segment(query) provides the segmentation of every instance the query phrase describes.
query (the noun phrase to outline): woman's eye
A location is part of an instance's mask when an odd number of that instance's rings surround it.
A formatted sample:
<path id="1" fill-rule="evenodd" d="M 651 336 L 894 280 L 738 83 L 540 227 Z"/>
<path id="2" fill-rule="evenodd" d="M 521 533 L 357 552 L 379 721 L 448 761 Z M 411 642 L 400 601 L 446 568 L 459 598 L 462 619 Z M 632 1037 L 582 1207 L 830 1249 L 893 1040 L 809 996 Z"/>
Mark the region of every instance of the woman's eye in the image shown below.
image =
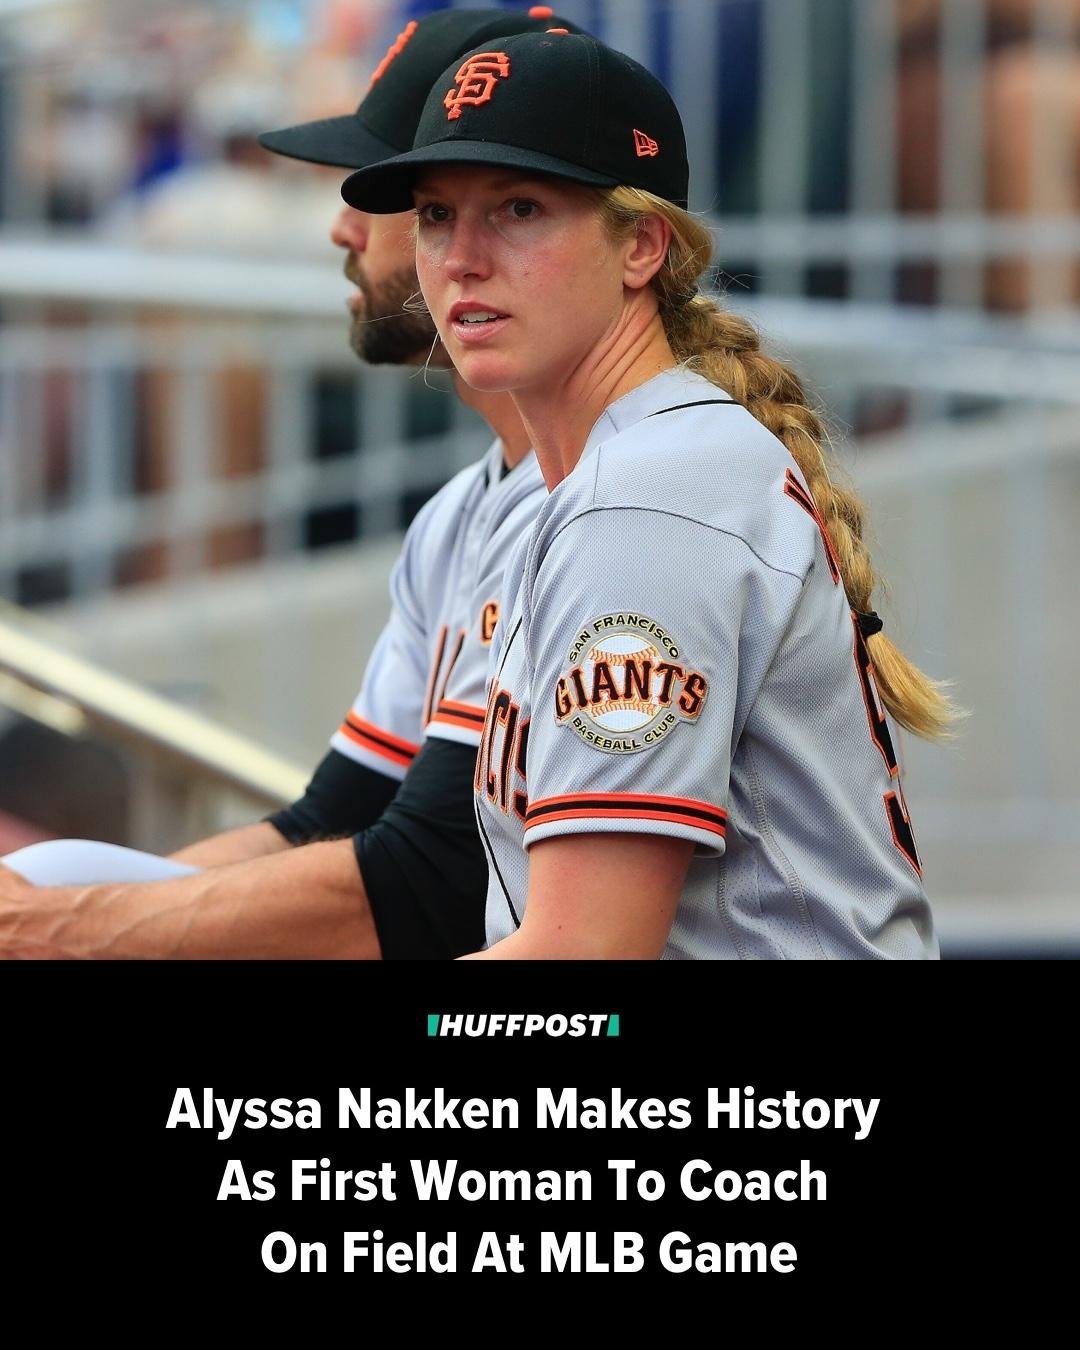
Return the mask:
<path id="1" fill-rule="evenodd" d="M 422 222 L 430 224 L 438 224 L 447 221 L 451 215 L 448 208 L 438 203 L 430 203 L 418 208 L 417 215 Z"/>

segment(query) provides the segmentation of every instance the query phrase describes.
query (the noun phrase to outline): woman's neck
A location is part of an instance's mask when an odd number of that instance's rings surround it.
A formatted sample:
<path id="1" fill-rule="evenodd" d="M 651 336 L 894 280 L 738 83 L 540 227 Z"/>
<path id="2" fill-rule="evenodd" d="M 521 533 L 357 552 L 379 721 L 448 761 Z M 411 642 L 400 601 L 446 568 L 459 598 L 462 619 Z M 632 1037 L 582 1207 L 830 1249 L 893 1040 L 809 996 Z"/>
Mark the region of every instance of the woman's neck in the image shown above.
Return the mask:
<path id="1" fill-rule="evenodd" d="M 593 426 L 607 407 L 638 386 L 677 364 L 655 308 L 644 314 L 632 308 L 625 312 L 616 330 L 596 348 L 582 364 L 556 386 L 514 391 L 514 400 L 550 492 L 576 467 Z"/>
<path id="2" fill-rule="evenodd" d="M 453 378 L 455 389 L 462 402 L 480 415 L 486 422 L 501 442 L 504 461 L 508 469 L 513 469 L 529 451 L 531 442 L 511 395 L 507 393 L 489 393 L 469 388 L 454 369 Z"/>

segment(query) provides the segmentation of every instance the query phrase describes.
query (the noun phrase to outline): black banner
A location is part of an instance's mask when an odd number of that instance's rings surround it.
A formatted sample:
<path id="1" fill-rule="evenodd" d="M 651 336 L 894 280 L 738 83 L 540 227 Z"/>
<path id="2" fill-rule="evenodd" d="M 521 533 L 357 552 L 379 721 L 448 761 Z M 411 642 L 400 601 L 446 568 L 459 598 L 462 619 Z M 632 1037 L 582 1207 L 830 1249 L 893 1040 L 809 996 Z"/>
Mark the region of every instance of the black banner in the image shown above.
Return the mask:
<path id="1" fill-rule="evenodd" d="M 1068 1124 L 1060 1103 L 1066 1075 L 1053 1050 L 1066 1016 L 1042 990 L 1039 1027 L 991 987 L 1003 967 L 955 967 L 946 992 L 940 966 L 898 982 L 880 967 L 688 967 L 664 964 L 615 966 L 17 966 L 6 977 L 6 1267 L 13 1289 L 62 1318 L 104 1298 L 137 1328 L 202 1321 L 225 1290 L 251 1326 L 286 1313 L 400 1312 L 412 1326 L 468 1309 L 477 1332 L 504 1307 L 546 1322 L 567 1299 L 585 1298 L 611 1320 L 650 1305 L 805 1319 L 808 1309 L 874 1312 L 897 1325 L 917 1316 L 933 1288 L 958 1302 L 996 1279 L 995 1299 L 1023 1291 L 1032 1241 L 1044 1236 Z"/>

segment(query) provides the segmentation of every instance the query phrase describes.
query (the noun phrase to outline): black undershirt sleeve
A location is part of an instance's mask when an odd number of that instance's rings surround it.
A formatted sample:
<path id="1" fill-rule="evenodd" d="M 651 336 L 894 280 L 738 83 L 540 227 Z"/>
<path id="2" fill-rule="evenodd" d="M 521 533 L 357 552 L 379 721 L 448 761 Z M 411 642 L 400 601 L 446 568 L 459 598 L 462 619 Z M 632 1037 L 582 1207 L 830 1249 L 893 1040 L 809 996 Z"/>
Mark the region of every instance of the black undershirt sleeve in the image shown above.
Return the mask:
<path id="1" fill-rule="evenodd" d="M 450 959 L 484 946 L 484 915 L 487 881 L 486 861 L 475 823 L 472 784 L 476 754 L 475 748 L 437 739 L 426 739 L 402 783 L 330 749 L 315 771 L 301 799 L 265 818 L 292 846 L 321 839 L 351 837 L 379 937 L 383 960 Z"/>
<path id="2" fill-rule="evenodd" d="M 354 761 L 332 748 L 316 768 L 303 796 L 291 805 L 264 818 L 291 844 L 300 845 L 319 839 L 347 837 L 376 823 L 400 787 L 398 780 Z"/>
<path id="3" fill-rule="evenodd" d="M 355 834 L 354 846 L 381 944 L 383 959 L 450 959 L 483 948 L 487 866 L 474 815 L 473 784 L 476 748 L 438 739 L 426 739 L 396 795 L 373 825 Z"/>

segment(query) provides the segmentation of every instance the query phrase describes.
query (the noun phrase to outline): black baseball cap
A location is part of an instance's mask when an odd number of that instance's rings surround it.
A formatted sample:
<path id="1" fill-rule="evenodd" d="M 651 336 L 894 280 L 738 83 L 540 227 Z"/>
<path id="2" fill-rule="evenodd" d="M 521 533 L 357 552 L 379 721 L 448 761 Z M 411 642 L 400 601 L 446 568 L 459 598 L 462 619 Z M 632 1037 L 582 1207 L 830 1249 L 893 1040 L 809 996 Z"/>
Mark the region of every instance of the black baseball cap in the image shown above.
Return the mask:
<path id="1" fill-rule="evenodd" d="M 401 212 L 412 205 L 411 185 L 418 167 L 432 164 L 469 163 L 524 169 L 598 187 L 625 185 L 641 188 L 686 208 L 689 174 L 682 121 L 673 100 L 659 80 L 634 60 L 586 35 L 550 31 L 523 33 L 471 51 L 450 64 L 433 86 L 420 118 L 412 150 L 356 172 L 343 183 L 342 196 L 348 204 L 375 214 Z"/>
<path id="2" fill-rule="evenodd" d="M 515 33 L 559 28 L 578 33 L 584 30 L 557 16 L 549 6 L 536 5 L 520 12 L 480 9 L 445 10 L 409 22 L 393 43 L 375 71 L 368 91 L 354 113 L 305 123 L 261 134 L 258 142 L 268 150 L 297 159 L 346 168 L 362 168 L 410 149 L 424 104 L 433 83 L 447 64 L 455 61 L 472 48 Z"/>

